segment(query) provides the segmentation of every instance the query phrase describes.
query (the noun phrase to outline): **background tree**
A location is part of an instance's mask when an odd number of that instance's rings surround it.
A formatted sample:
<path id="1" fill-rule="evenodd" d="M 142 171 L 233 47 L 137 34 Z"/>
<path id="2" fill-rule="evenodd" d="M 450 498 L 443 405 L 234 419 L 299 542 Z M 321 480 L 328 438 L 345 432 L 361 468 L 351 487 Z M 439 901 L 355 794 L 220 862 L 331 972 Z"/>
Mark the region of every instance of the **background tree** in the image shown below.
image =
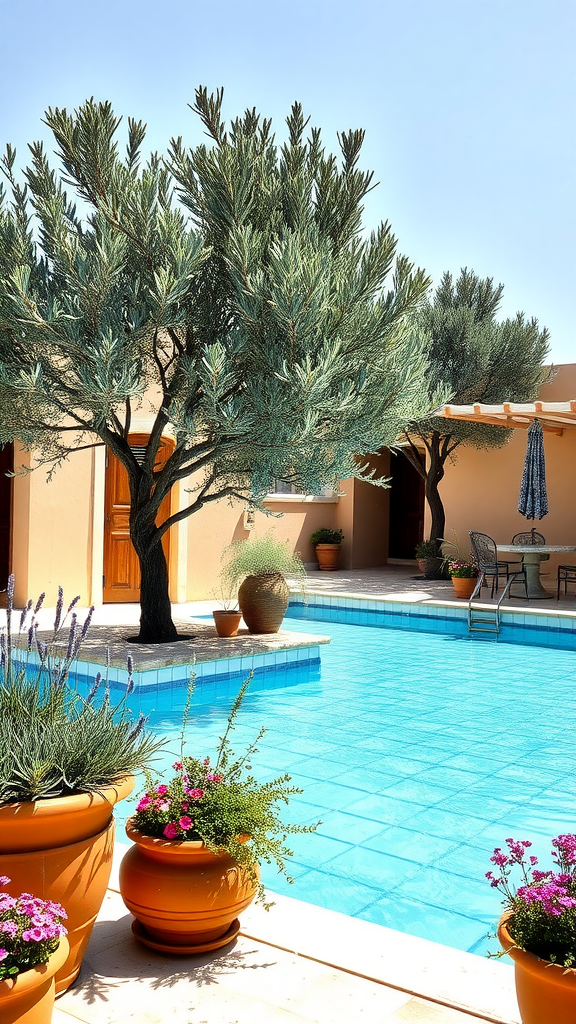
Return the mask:
<path id="1" fill-rule="evenodd" d="M 81 448 L 104 442 L 126 468 L 131 494 L 130 534 L 141 568 L 141 642 L 160 642 L 176 638 L 168 594 L 168 574 L 161 539 L 170 527 L 208 504 L 229 496 L 257 506 L 277 476 L 294 480 L 307 493 L 345 477 L 367 475 L 355 458 L 393 441 L 402 424 L 426 410 L 422 402 L 425 355 L 408 316 L 429 284 L 424 273 L 396 254 L 396 241 L 387 223 L 368 236 L 362 234 L 362 200 L 372 186 L 372 174 L 358 170 L 363 131 L 340 133 L 341 162 L 323 149 L 319 130 L 308 126 L 297 103 L 287 120 L 288 139 L 277 146 L 269 122 L 250 109 L 227 129 L 221 117 L 222 91 L 210 96 L 200 87 L 194 107 L 210 140 L 188 151 L 174 139 L 166 159 L 154 154 L 141 165 L 145 125 L 128 118 L 127 152 L 121 157 L 116 139 L 119 123 L 109 103 L 86 102 L 79 110 L 49 109 L 46 115 L 64 171 L 52 170 L 41 143 L 33 143 L 23 186 L 15 174 L 15 151 L 8 146 L 2 165 L 11 189 L 0 208 L 0 442 L 16 438 L 34 454 L 36 465 L 54 466 Z M 137 462 L 128 443 L 133 411 L 153 408 L 154 420 L 143 460 Z M 160 503 L 178 481 L 192 477 L 189 505 L 156 523 Z M 162 434 L 173 437 L 175 448 L 163 467 L 156 461 Z"/>
<path id="2" fill-rule="evenodd" d="M 548 330 L 540 330 L 536 319 L 526 320 L 524 312 L 500 322 L 496 318 L 504 288 L 502 284 L 495 286 L 491 278 L 480 279 L 475 273 L 464 268 L 455 284 L 450 273 L 445 273 L 432 299 L 423 301 L 418 316 L 421 328 L 429 337 L 429 366 L 426 374 L 429 408 L 439 407 L 434 395 L 444 392 L 454 404 L 521 402 L 535 400 L 542 383 L 550 377 L 550 372 L 541 365 L 548 351 Z M 412 420 L 402 433 L 404 444 L 401 450 L 425 481 L 425 493 L 431 512 L 430 540 L 437 541 L 445 536 L 445 512 L 438 487 L 444 475 L 446 461 L 462 443 L 481 448 L 501 447 L 510 439 L 513 431 L 498 427 L 436 417 Z"/>

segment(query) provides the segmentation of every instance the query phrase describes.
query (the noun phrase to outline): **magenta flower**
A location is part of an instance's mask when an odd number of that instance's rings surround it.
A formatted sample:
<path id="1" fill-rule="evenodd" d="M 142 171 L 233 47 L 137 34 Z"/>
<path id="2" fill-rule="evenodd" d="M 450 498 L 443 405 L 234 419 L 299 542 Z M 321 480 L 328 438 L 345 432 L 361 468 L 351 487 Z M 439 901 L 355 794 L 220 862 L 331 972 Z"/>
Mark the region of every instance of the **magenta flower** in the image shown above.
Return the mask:
<path id="1" fill-rule="evenodd" d="M 167 794 L 168 792 L 168 786 L 163 784 L 157 787 L 156 792 L 158 796 L 163 796 Z"/>
<path id="2" fill-rule="evenodd" d="M 168 839 L 171 840 L 175 839 L 179 833 L 179 829 L 178 825 L 174 822 L 169 822 L 165 827 L 163 831 L 164 836 Z"/>
<path id="3" fill-rule="evenodd" d="M 192 820 L 189 816 L 185 815 L 179 818 L 179 824 L 180 828 L 184 831 L 187 831 L 192 828 L 193 824 Z"/>
<path id="4" fill-rule="evenodd" d="M 176 761 L 172 766 L 174 770 L 179 771 L 183 770 L 183 763 L 179 761 Z"/>
<path id="5" fill-rule="evenodd" d="M 165 800 L 167 801 L 160 802 L 158 805 L 158 810 L 162 812 L 166 812 L 170 810 L 171 805 L 171 801 L 169 800 Z"/>
<path id="6" fill-rule="evenodd" d="M 28 942 L 32 941 L 39 942 L 48 937 L 45 933 L 44 929 L 39 927 L 35 927 L 30 929 L 23 931 L 22 936 L 23 941 Z"/>
<path id="7" fill-rule="evenodd" d="M 194 800 L 199 800 L 203 798 L 204 792 L 201 788 L 194 788 L 192 789 L 187 789 L 186 792 L 189 797 Z"/>
<path id="8" fill-rule="evenodd" d="M 221 774 L 209 773 L 205 776 L 208 781 L 212 781 L 218 783 L 222 781 L 223 780 L 223 776 Z"/>
<path id="9" fill-rule="evenodd" d="M 6 921 L 0 922 L 0 931 L 10 935 L 12 938 L 18 933 L 18 928 L 15 922 L 8 920 Z"/>
<path id="10" fill-rule="evenodd" d="M 137 811 L 145 810 L 149 807 L 152 802 L 152 798 L 146 793 L 140 800 L 137 805 Z"/>
<path id="11" fill-rule="evenodd" d="M 0 875 L 0 885 L 3 886 L 8 885 L 11 879 L 9 877 L 2 875 Z"/>

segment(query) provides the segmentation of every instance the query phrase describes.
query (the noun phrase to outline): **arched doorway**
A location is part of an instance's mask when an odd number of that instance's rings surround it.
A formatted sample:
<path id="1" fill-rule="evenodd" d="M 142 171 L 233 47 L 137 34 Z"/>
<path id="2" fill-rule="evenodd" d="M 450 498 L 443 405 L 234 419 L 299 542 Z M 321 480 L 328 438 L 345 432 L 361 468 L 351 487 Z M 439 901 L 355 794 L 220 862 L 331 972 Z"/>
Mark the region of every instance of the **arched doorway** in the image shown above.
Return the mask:
<path id="1" fill-rule="evenodd" d="M 106 455 L 104 545 L 103 603 L 119 603 L 138 602 L 140 598 L 140 571 L 138 559 L 130 539 L 129 529 L 130 497 L 128 476 L 125 468 L 115 456 L 107 449 Z M 129 443 L 137 461 L 142 460 L 149 435 L 136 434 L 129 437 Z M 161 468 L 166 462 L 174 448 L 174 443 L 171 439 L 163 438 L 160 443 L 155 468 Z M 157 518 L 159 524 L 165 521 L 170 514 L 170 492 L 161 504 Z M 170 530 L 161 539 L 166 558 L 169 563 Z"/>
<path id="2" fill-rule="evenodd" d="M 5 474 L 13 472 L 14 464 L 14 449 L 12 443 L 3 446 L 0 450 L 0 591 L 6 590 L 7 582 L 11 567 L 12 503 L 12 477 Z"/>

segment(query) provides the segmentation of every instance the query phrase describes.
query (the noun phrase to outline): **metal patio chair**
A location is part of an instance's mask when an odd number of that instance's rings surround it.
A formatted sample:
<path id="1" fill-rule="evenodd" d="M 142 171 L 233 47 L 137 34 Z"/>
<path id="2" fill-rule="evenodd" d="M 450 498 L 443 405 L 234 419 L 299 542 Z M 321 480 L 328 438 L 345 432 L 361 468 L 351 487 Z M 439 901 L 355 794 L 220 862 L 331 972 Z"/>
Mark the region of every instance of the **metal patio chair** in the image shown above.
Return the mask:
<path id="1" fill-rule="evenodd" d="M 561 564 L 558 566 L 557 579 L 557 600 L 559 600 L 560 594 L 560 589 L 562 582 L 564 585 L 564 596 L 567 592 L 567 587 L 570 583 L 576 585 L 576 565 L 565 564 Z"/>
<path id="2" fill-rule="evenodd" d="M 512 537 L 511 544 L 526 545 L 543 545 L 546 543 L 545 538 L 543 535 L 534 529 L 530 530 L 531 531 L 517 533 Z"/>
<path id="3" fill-rule="evenodd" d="M 469 535 L 476 562 L 480 572 L 484 577 L 482 585 L 488 585 L 491 579 L 491 598 L 498 591 L 500 578 L 508 583 L 510 576 L 514 575 L 519 578 L 514 581 L 524 586 L 526 599 L 528 596 L 526 575 L 524 567 L 521 561 L 511 562 L 499 561 L 497 557 L 497 549 L 495 541 L 488 535 L 474 531 L 469 531 Z"/>

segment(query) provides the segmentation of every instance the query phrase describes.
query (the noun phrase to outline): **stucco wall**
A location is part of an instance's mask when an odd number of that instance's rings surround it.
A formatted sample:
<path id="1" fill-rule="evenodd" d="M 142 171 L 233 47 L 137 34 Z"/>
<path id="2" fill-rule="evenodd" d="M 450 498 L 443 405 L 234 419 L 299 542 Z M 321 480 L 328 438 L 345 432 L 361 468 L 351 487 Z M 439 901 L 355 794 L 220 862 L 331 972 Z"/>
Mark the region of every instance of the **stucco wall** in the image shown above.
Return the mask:
<path id="1" fill-rule="evenodd" d="M 527 431 L 516 428 L 509 443 L 502 449 L 482 451 L 463 446 L 457 449 L 455 461 L 447 464 L 445 476 L 439 488 L 446 511 L 446 537 L 451 540 L 455 529 L 462 550 L 468 550 L 468 530 L 477 530 L 489 534 L 498 541 L 508 543 L 514 534 L 535 526 L 549 544 L 576 544 L 576 428 L 566 428 L 561 437 L 545 430 L 544 442 L 549 513 L 540 523 L 527 520 L 516 510 L 526 449 Z M 576 399 L 576 364 L 559 365 L 555 380 L 543 387 L 540 396 L 543 401 L 564 401 Z M 552 556 L 542 569 L 555 579 L 558 561 L 576 563 L 576 553 Z M 429 529 L 429 514 L 427 508 L 426 513 L 426 537 Z"/>

